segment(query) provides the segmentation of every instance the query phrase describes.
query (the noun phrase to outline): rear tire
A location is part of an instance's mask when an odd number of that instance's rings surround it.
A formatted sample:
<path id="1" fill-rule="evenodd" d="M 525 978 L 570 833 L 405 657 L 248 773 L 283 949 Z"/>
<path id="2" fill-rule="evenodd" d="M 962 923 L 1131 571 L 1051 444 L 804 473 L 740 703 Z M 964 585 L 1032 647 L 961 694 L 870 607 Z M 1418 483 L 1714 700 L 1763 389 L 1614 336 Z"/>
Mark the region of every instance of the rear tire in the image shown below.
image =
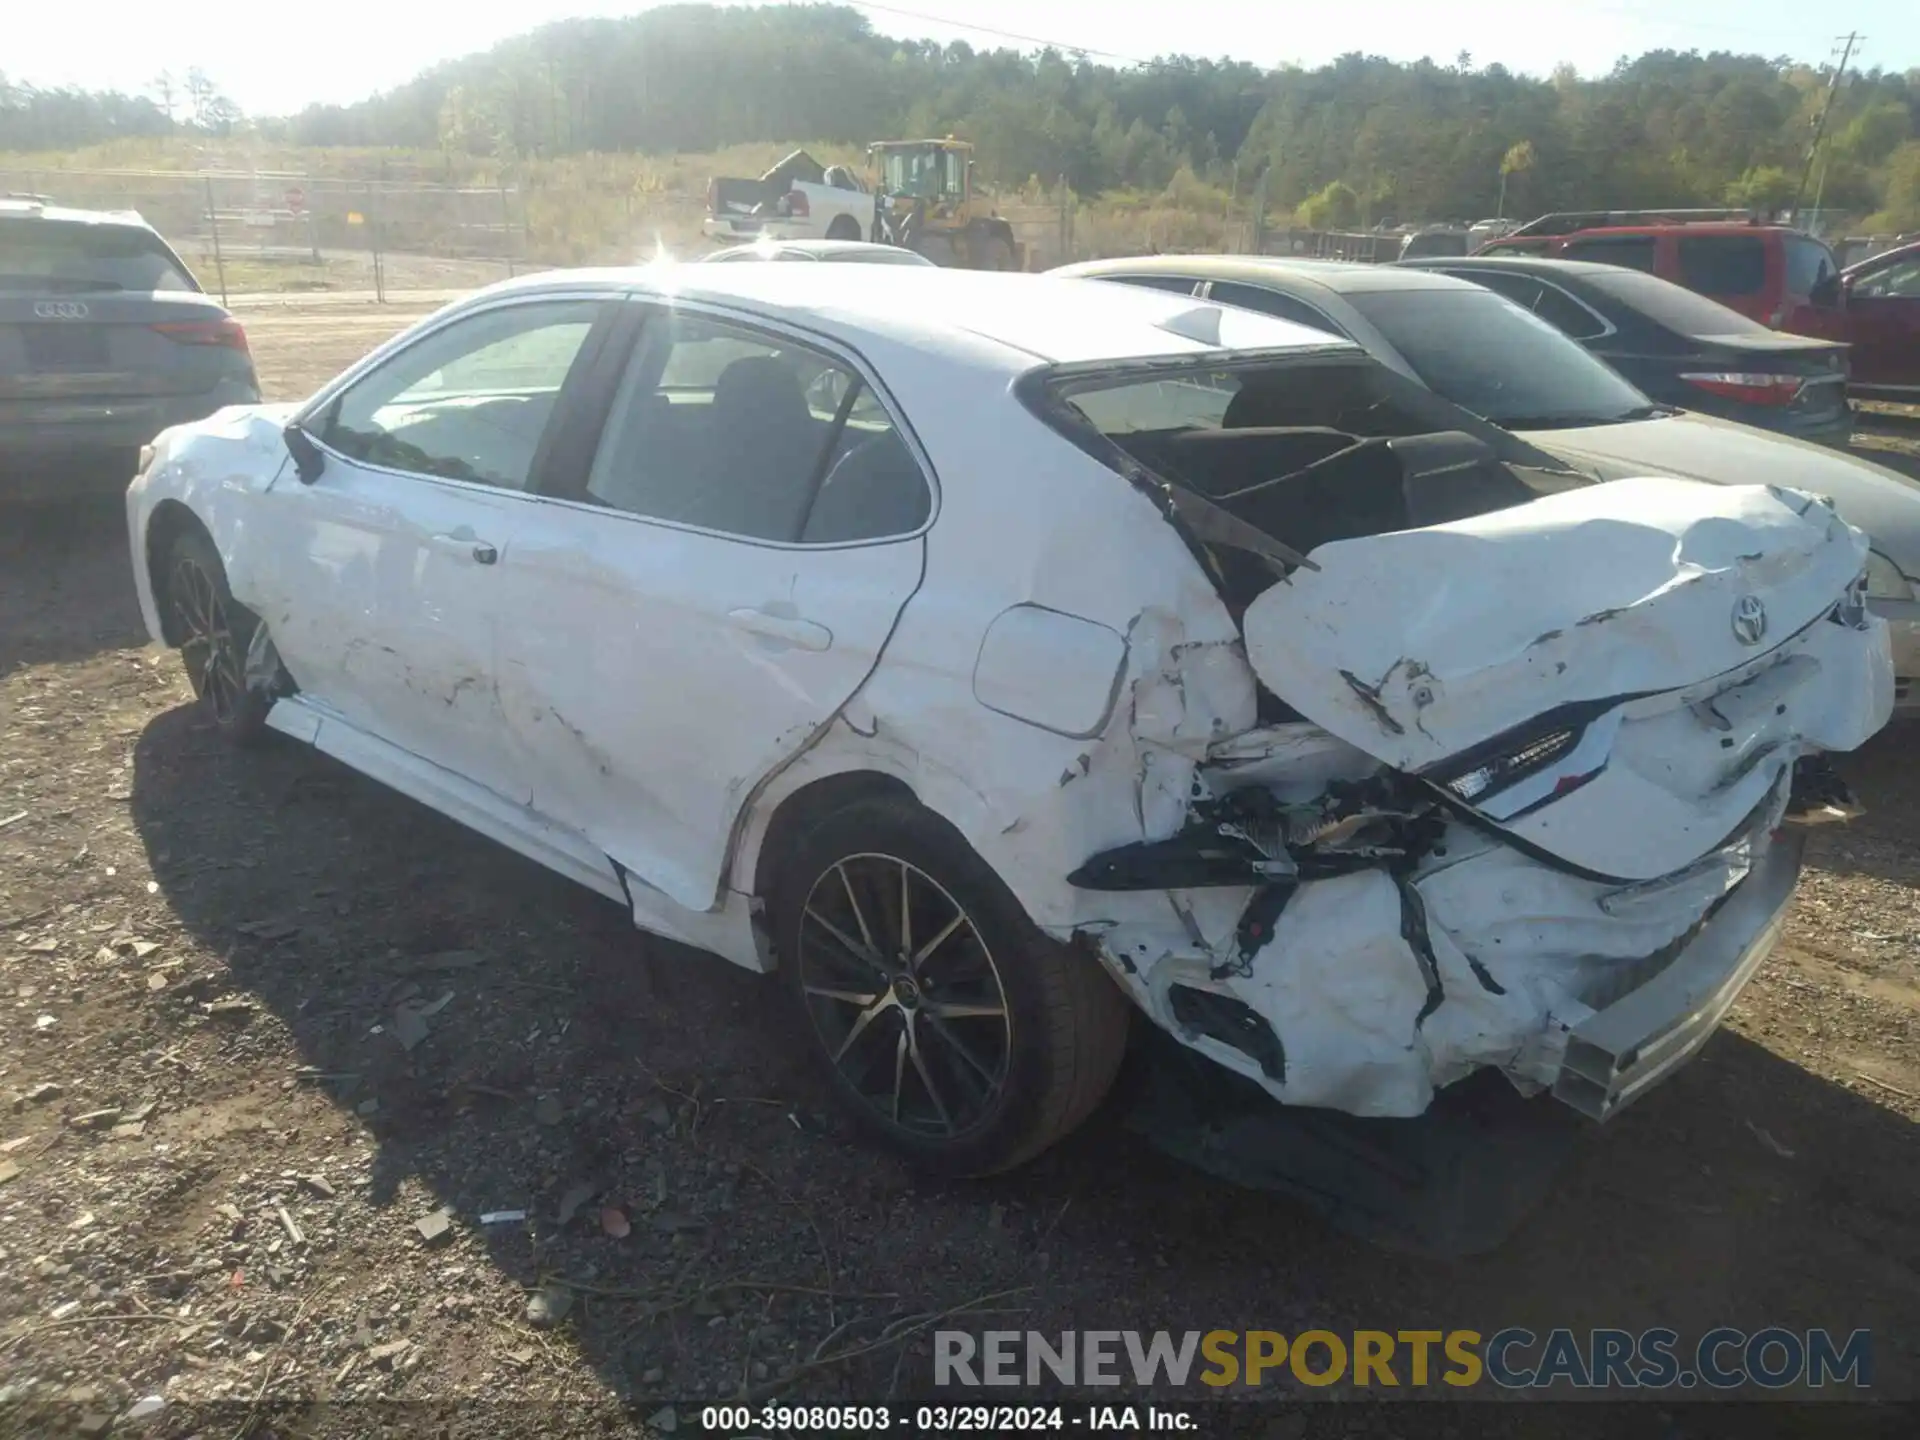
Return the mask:
<path id="1" fill-rule="evenodd" d="M 1132 1006 L 1095 958 L 1040 934 L 999 878 L 948 823 L 908 799 L 875 796 L 836 812 L 799 837 L 779 868 L 769 908 L 780 965 L 816 1062 L 822 1066 L 837 1099 L 867 1138 L 925 1170 L 952 1178 L 987 1175 L 1015 1167 L 1057 1142 L 1086 1119 L 1110 1088 L 1125 1051 Z"/>
<path id="2" fill-rule="evenodd" d="M 838 241 L 858 241 L 862 239 L 859 223 L 850 216 L 843 215 L 837 217 L 829 224 L 825 238 Z"/>
<path id="3" fill-rule="evenodd" d="M 246 685 L 246 658 L 260 620 L 233 598 L 220 558 L 210 539 L 201 530 L 188 529 L 175 538 L 167 552 L 164 591 L 176 634 L 181 637 L 180 654 L 196 697 L 224 740 L 242 748 L 259 742 L 267 732 L 266 717 L 273 703 L 271 694 Z"/>

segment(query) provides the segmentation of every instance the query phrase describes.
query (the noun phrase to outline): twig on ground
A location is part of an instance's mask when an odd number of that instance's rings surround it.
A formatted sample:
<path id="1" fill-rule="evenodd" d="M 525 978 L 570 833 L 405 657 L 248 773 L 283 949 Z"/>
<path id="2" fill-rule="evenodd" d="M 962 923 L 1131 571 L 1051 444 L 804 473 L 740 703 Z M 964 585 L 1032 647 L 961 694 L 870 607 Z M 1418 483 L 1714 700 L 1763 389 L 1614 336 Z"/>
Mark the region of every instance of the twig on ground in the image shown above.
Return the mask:
<path id="1" fill-rule="evenodd" d="M 1877 1078 L 1864 1072 L 1855 1071 L 1857 1078 L 1888 1092 L 1910 1100 L 1920 1100 L 1914 1093 Z"/>
<path id="2" fill-rule="evenodd" d="M 829 1326 L 838 1323 L 834 1306 L 835 1271 L 832 1256 L 822 1231 L 811 1211 L 781 1185 L 761 1167 L 751 1162 L 744 1162 L 744 1167 L 757 1175 L 786 1203 L 799 1210 L 813 1232 L 821 1251 L 825 1275 Z"/>
<path id="3" fill-rule="evenodd" d="M 804 1375 L 849 1361 L 903 1342 L 944 1320 L 963 1313 L 976 1312 L 987 1303 L 1030 1291 L 1032 1286 L 1020 1286 L 983 1295 L 944 1310 L 908 1315 L 891 1324 L 874 1340 L 809 1360 L 758 1387 L 741 1393 L 739 1402 L 751 1403 L 780 1392 L 798 1381 Z"/>
<path id="4" fill-rule="evenodd" d="M 279 1355 L 296 1331 L 314 1302 L 331 1288 L 332 1282 L 328 1281 L 305 1298 L 297 1309 L 293 1319 L 283 1332 L 275 1345 L 272 1359 L 267 1365 L 260 1384 L 239 1427 L 234 1433 L 232 1440 L 243 1440 L 251 1431 L 267 1390 L 279 1367 Z"/>
<path id="5" fill-rule="evenodd" d="M 86 1316 L 72 1316 L 58 1320 L 48 1320 L 27 1328 L 0 1342 L 0 1350 L 9 1349 L 20 1341 L 46 1331 L 90 1324 L 120 1322 L 168 1322 L 185 1326 L 191 1323 L 176 1316 L 149 1312 Z"/>

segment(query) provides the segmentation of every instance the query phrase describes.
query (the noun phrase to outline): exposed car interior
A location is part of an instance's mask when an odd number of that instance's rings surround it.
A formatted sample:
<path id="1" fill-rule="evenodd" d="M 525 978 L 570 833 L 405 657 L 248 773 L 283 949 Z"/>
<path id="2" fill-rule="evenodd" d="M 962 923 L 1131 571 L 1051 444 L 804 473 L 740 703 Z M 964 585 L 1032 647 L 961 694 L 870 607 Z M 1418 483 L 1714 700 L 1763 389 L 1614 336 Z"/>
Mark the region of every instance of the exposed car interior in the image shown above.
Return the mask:
<path id="1" fill-rule="evenodd" d="M 1186 377 L 1177 406 L 1169 403 L 1169 376 L 1084 379 L 1056 383 L 1057 415 L 1092 431 L 1175 489 L 1186 492 L 1303 555 L 1329 542 L 1434 525 L 1524 503 L 1586 480 L 1384 368 L 1363 360 L 1317 358 Z M 1274 579 L 1272 557 L 1236 543 L 1221 526 L 1205 540 L 1223 596 L 1236 615 Z"/>

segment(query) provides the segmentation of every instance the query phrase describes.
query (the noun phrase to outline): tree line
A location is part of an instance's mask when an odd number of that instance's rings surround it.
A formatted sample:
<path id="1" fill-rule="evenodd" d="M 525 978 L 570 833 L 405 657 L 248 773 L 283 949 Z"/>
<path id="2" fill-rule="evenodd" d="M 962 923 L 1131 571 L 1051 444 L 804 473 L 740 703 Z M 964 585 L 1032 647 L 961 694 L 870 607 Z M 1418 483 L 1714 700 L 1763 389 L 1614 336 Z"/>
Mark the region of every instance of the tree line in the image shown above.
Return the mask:
<path id="1" fill-rule="evenodd" d="M 242 122 L 232 108 L 175 110 L 173 99 L 8 86 L 0 77 L 0 149 L 63 149 L 114 136 L 249 125 L 276 141 L 315 146 L 394 146 L 510 161 L 596 151 L 703 152 L 745 142 L 864 140 L 948 132 L 975 142 L 982 173 L 1004 186 L 1067 184 L 1083 195 L 1117 191 L 1194 193 L 1197 184 L 1242 201 L 1260 189 L 1271 212 L 1336 225 L 1536 213 L 1551 209 L 1690 205 L 1786 207 L 1797 193 L 1831 73 L 1786 58 L 1654 50 L 1587 80 L 1566 66 L 1543 78 L 1475 64 L 1470 54 L 1403 64 L 1357 53 L 1311 69 L 1178 57 L 1121 67 L 1051 48 L 1029 53 L 881 37 L 858 10 L 827 4 L 746 8 L 673 5 L 626 19 L 561 21 L 432 68 L 393 90 L 351 106 L 316 106 L 289 117 Z M 1920 71 L 1852 73 L 1840 89 L 1805 199 L 1891 229 L 1920 226 Z"/>

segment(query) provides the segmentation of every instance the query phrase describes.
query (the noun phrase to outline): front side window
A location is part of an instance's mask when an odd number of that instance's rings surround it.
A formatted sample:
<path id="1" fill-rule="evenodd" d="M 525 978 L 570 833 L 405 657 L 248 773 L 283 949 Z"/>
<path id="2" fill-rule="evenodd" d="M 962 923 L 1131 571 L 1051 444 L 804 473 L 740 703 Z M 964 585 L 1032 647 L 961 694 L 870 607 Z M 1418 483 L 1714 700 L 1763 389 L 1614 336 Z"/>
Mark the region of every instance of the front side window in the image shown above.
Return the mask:
<path id="1" fill-rule="evenodd" d="M 1680 237 L 1677 243 L 1681 283 L 1687 288 L 1713 297 L 1744 297 L 1757 294 L 1764 288 L 1766 279 L 1765 246 L 1759 236 L 1708 236 Z"/>
<path id="2" fill-rule="evenodd" d="M 649 320 L 615 398 L 583 498 L 611 510 L 759 541 L 832 545 L 904 535 L 917 531 L 930 514 L 931 498 L 923 472 L 876 395 L 853 369 L 807 345 L 692 313 L 668 310 Z"/>
<path id="3" fill-rule="evenodd" d="M 456 321 L 402 351 L 356 381 L 326 409 L 318 433 L 322 442 L 345 456 L 380 468 L 517 490 L 528 488 L 536 452 L 568 375 L 602 306 L 598 300 L 569 300 L 504 306 Z"/>
<path id="4" fill-rule="evenodd" d="M 1887 267 L 1862 277 L 1852 285 L 1851 295 L 1860 298 L 1893 298 L 1920 299 L 1920 256 Z"/>

